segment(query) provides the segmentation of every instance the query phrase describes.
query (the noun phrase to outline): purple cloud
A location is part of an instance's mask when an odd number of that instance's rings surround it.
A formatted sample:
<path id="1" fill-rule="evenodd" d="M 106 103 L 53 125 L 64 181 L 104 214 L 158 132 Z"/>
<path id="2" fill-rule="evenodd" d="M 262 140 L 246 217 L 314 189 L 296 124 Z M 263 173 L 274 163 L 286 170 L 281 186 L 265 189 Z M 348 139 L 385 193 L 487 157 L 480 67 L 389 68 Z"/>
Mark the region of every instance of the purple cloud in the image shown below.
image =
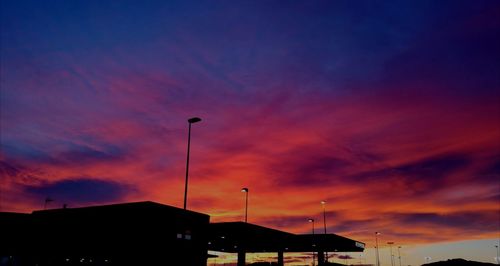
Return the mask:
<path id="1" fill-rule="evenodd" d="M 79 178 L 75 178 L 53 182 L 48 182 L 38 185 L 25 185 L 22 190 L 33 198 L 38 198 L 41 200 L 46 197 L 50 197 L 55 200 L 61 203 L 66 203 L 70 205 L 75 204 L 101 203 L 118 201 L 128 194 L 134 192 L 134 188 L 127 185 L 112 181 L 85 177 L 81 177 Z"/>

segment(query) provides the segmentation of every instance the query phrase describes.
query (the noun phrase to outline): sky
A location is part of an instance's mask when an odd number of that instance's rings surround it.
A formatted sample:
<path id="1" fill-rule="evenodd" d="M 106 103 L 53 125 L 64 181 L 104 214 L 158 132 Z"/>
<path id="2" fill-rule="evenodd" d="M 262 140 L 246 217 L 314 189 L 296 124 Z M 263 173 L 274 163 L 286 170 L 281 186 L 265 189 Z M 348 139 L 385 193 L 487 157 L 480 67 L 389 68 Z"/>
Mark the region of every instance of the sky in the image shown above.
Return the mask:
<path id="1" fill-rule="evenodd" d="M 188 127 L 187 118 L 198 116 L 202 121 L 192 125 L 189 177 L 188 209 L 209 214 L 212 222 L 244 220 L 245 195 L 240 188 L 249 187 L 248 222 L 296 233 L 310 233 L 308 218 L 314 218 L 320 231 L 323 212 L 320 201 L 325 200 L 327 231 L 366 243 L 365 263 L 374 263 L 374 231 L 380 234 L 382 265 L 389 265 L 387 242 L 400 246 L 404 263 L 415 265 L 424 263 L 424 256 L 437 260 L 459 257 L 493 263 L 500 235 L 500 11 L 499 1 L 226 1 L 27 1 L 1 0 L 0 81 L 0 211 L 27 212 L 43 208 L 46 197 L 52 198 L 48 208 L 73 207 L 148 200 L 179 207 L 183 205 Z M 360 254 L 352 253 L 349 263 L 357 263 Z"/>

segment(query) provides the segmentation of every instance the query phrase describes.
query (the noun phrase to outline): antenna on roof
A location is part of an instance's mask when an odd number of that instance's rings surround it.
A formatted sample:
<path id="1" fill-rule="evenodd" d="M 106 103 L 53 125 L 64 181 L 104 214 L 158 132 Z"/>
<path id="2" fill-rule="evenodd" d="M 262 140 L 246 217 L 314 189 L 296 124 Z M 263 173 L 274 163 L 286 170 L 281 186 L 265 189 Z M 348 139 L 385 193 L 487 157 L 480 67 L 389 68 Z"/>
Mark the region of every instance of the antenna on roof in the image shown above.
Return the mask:
<path id="1" fill-rule="evenodd" d="M 46 210 L 48 203 L 55 201 L 51 198 L 50 197 L 46 197 L 44 203 L 44 210 Z"/>

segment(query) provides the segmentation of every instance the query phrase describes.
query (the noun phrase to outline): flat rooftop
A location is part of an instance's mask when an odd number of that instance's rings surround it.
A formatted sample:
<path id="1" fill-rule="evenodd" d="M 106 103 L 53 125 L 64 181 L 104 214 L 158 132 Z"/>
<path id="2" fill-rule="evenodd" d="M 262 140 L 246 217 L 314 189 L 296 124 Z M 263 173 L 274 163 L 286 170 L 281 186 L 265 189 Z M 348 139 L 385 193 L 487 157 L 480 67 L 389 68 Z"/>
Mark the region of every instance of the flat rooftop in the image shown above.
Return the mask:
<path id="1" fill-rule="evenodd" d="M 149 201 L 140 202 L 85 207 L 77 208 L 55 209 L 35 211 L 30 214 L 0 213 L 1 220 L 4 228 L 15 228 L 22 224 L 24 232 L 27 227 L 40 228 L 37 237 L 45 237 L 43 232 L 47 230 L 63 229 L 69 237 L 80 237 L 84 240 L 90 234 L 97 236 L 105 233 L 121 241 L 114 241 L 121 243 L 128 240 L 121 235 L 127 234 L 130 239 L 138 239 L 146 233 L 150 233 L 155 236 L 166 234 L 171 231 L 176 234 L 181 233 L 178 229 L 187 225 L 194 230 L 196 228 L 208 245 L 208 250 L 232 253 L 243 252 L 249 253 L 270 252 L 310 252 L 317 251 L 340 252 L 362 252 L 366 244 L 334 234 L 295 234 L 250 223 L 240 222 L 231 222 L 209 223 L 209 215 Z M 110 233 L 117 230 L 116 234 Z M 92 232 L 85 229 L 92 229 Z"/>
<path id="2" fill-rule="evenodd" d="M 277 252 L 281 251 L 288 252 L 310 252 L 315 251 L 360 252 L 364 250 L 365 244 L 357 241 L 334 234 L 295 234 L 253 224 L 242 222 L 223 222 L 219 223 L 211 223 L 209 226 L 209 250 L 216 251 L 234 253 L 244 251 L 249 253 L 266 252 Z"/>

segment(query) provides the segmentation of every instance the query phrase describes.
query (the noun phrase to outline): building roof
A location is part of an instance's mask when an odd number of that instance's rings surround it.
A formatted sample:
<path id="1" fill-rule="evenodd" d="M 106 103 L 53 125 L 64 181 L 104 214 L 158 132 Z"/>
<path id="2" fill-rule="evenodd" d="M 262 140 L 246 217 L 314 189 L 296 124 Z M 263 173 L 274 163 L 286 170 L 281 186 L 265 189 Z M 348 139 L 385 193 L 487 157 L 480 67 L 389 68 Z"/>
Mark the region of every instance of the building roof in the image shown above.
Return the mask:
<path id="1" fill-rule="evenodd" d="M 224 222 L 222 223 L 211 223 L 209 226 L 209 250 L 227 252 L 237 252 L 241 251 L 250 252 L 275 252 L 279 251 L 294 252 L 326 251 L 351 252 L 364 251 L 364 243 L 333 234 L 300 235 L 260 226 L 254 224 L 241 222 Z"/>
<path id="2" fill-rule="evenodd" d="M 150 201 L 144 201 L 140 202 L 135 202 L 114 204 L 93 206 L 80 207 L 74 208 L 63 208 L 33 211 L 32 213 L 34 216 L 43 215 L 53 215 L 61 213 L 67 214 L 74 213 L 79 213 L 83 214 L 88 213 L 103 213 L 101 214 L 109 213 L 109 211 L 118 212 L 127 212 L 132 214 L 137 215 L 137 212 L 156 212 L 181 213 L 187 215 L 205 216 L 208 217 L 209 215 L 179 208 L 154 202 Z"/>
<path id="3" fill-rule="evenodd" d="M 228 252 L 237 252 L 242 249 L 248 252 L 268 252 L 280 249 L 287 239 L 291 238 L 293 234 L 286 232 L 265 227 L 249 223 L 239 222 L 223 222 L 221 223 L 211 223 L 209 226 L 209 250 Z"/>
<path id="4" fill-rule="evenodd" d="M 364 250 L 365 244 L 351 239 L 334 234 L 302 234 L 300 235 L 295 235 L 292 243 L 289 249 L 290 251 L 305 252 L 320 250 L 332 252 L 361 252 Z"/>
<path id="5" fill-rule="evenodd" d="M 0 213 L 5 228 L 13 227 L 22 228 L 30 228 L 39 239 L 49 238 L 48 231 L 51 239 L 56 235 L 61 239 L 69 239 L 76 238 L 91 242 L 100 238 L 105 235 L 111 242 L 119 246 L 132 239 L 140 239 L 144 236 L 149 235 L 167 239 L 168 233 L 183 234 L 194 230 L 199 233 L 202 238 L 207 240 L 209 250 L 227 252 L 292 252 L 328 251 L 349 252 L 363 251 L 364 243 L 333 234 L 300 235 L 244 222 L 235 222 L 209 223 L 209 216 L 204 214 L 153 202 L 147 201 L 130 203 L 74 208 L 34 211 L 31 215 L 27 214 Z M 29 232 L 24 230 L 12 230 L 19 232 Z M 11 223 L 7 227 L 7 221 Z"/>

